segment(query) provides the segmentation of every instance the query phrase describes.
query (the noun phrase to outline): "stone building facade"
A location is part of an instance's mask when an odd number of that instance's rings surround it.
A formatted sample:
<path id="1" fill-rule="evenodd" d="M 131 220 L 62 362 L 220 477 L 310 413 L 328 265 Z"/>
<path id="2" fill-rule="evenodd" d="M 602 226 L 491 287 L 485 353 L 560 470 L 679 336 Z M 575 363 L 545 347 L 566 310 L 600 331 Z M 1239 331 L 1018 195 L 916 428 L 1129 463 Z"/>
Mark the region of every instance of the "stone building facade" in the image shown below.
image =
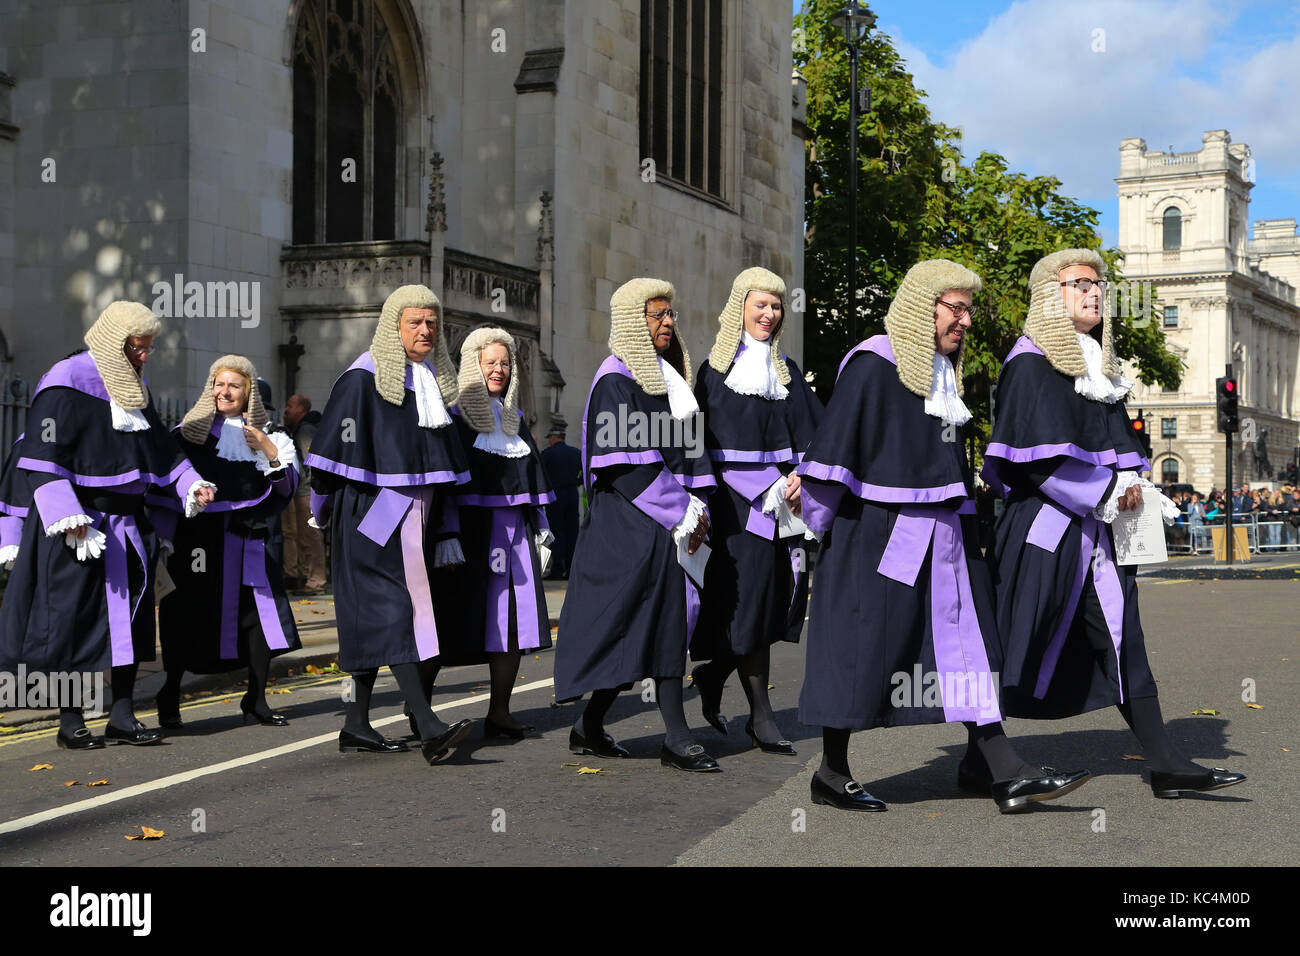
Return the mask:
<path id="1" fill-rule="evenodd" d="M 1167 345 L 1186 366 L 1180 388 L 1170 391 L 1138 385 L 1129 400 L 1130 411 L 1145 411 L 1153 448 L 1153 479 L 1188 483 L 1202 491 L 1225 487 L 1227 450 L 1224 436 L 1217 431 L 1215 387 L 1230 362 L 1238 380 L 1241 432 L 1234 441 L 1233 483 L 1271 484 L 1276 471 L 1290 463 L 1300 440 L 1300 311 L 1296 288 L 1300 281 L 1300 244 L 1294 219 L 1256 221 L 1253 239 L 1248 233 L 1248 208 L 1253 179 L 1248 145 L 1232 142 L 1227 130 L 1206 131 L 1199 151 L 1179 153 L 1150 152 L 1142 138 L 1124 139 L 1120 145 L 1119 234 L 1126 280 L 1152 283 L 1162 310 L 1150 318 L 1163 326 Z"/>
<path id="2" fill-rule="evenodd" d="M 677 284 L 681 327 L 696 362 L 702 361 L 735 273 L 761 264 L 802 286 L 802 80 L 792 78 L 789 7 L 778 0 L 221 0 L 92 0 L 74 5 L 0 4 L 0 79 L 0 109 L 11 92 L 12 117 L 0 116 L 0 323 L 15 370 L 32 378 L 74 347 L 107 301 L 130 297 L 162 311 L 165 330 L 148 370 L 156 393 L 188 402 L 214 357 L 230 351 L 247 354 L 274 386 L 278 406 L 290 386 L 322 402 L 334 377 L 368 346 L 380 305 L 395 286 L 428 283 L 444 302 L 454 349 L 470 327 L 489 322 L 508 328 L 521 342 L 525 407 L 539 430 L 557 413 L 577 425 L 592 375 L 607 351 L 609 294 L 629 277 L 657 274 Z M 803 316 L 790 314 L 783 345 L 800 358 Z M 3 179 L 12 155 L 12 190 Z"/>

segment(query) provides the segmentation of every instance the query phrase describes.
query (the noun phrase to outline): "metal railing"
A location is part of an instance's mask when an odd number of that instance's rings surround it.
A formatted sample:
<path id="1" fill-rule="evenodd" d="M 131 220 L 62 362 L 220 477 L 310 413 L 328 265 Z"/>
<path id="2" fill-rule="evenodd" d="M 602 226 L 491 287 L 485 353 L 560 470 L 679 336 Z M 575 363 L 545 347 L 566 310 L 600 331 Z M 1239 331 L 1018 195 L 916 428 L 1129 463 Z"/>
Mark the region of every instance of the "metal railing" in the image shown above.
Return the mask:
<path id="1" fill-rule="evenodd" d="M 1300 551 L 1300 529 L 1285 515 L 1249 512 L 1233 514 L 1233 526 L 1246 528 L 1249 551 L 1253 553 Z M 1194 525 L 1190 524 L 1183 515 L 1180 520 L 1165 529 L 1167 551 L 1171 554 L 1209 554 L 1213 552 L 1212 529 L 1224 527 L 1226 522 L 1222 516 Z"/>
<path id="2" fill-rule="evenodd" d="M 25 429 L 32 385 L 15 373 L 10 372 L 6 367 L 0 367 L 0 464 L 6 458 L 12 445 Z"/>

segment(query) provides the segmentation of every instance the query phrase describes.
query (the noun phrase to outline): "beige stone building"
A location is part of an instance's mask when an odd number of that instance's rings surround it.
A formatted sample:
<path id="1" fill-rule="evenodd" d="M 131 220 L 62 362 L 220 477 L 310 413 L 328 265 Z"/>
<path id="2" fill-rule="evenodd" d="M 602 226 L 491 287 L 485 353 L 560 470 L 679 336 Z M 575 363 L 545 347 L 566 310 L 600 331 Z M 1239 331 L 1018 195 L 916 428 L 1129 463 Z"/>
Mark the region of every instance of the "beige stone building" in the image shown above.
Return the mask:
<path id="1" fill-rule="evenodd" d="M 677 284 L 679 320 L 696 363 L 702 361 L 735 273 L 761 264 L 802 286 L 802 81 L 792 78 L 790 5 L 779 0 L 93 0 L 79 4 L 0 3 L 0 329 L 12 372 L 31 379 L 79 344 L 82 331 L 112 298 L 134 298 L 164 313 L 165 332 L 149 369 L 155 393 L 188 403 L 213 357 L 232 351 L 248 354 L 275 388 L 277 406 L 290 386 L 322 402 L 334 377 L 368 344 L 382 300 L 398 284 L 426 282 L 445 302 L 454 347 L 475 324 L 499 323 L 521 339 L 527 410 L 539 430 L 559 411 L 576 427 L 592 374 L 606 353 L 608 295 L 636 275 L 661 275 Z M 801 358 L 802 315 L 790 315 L 784 346 Z"/>
<path id="2" fill-rule="evenodd" d="M 1124 139 L 1120 145 L 1119 236 L 1126 280 L 1153 283 L 1162 311 L 1151 319 L 1162 324 L 1168 346 L 1186 365 L 1181 387 L 1172 391 L 1138 385 L 1129 400 L 1130 411 L 1145 410 L 1153 447 L 1153 478 L 1188 483 L 1203 491 L 1225 485 L 1227 446 L 1216 426 L 1215 386 L 1230 361 L 1238 380 L 1242 431 L 1234 441 L 1233 483 L 1269 484 L 1276 471 L 1290 463 L 1300 439 L 1300 304 L 1296 301 L 1300 274 L 1300 246 L 1295 219 L 1256 221 L 1253 239 L 1248 232 L 1249 194 L 1254 180 L 1248 145 L 1233 142 L 1226 130 L 1205 131 L 1200 150 L 1180 153 L 1149 151 L 1143 138 Z M 1268 468 L 1257 455 L 1266 451 Z"/>

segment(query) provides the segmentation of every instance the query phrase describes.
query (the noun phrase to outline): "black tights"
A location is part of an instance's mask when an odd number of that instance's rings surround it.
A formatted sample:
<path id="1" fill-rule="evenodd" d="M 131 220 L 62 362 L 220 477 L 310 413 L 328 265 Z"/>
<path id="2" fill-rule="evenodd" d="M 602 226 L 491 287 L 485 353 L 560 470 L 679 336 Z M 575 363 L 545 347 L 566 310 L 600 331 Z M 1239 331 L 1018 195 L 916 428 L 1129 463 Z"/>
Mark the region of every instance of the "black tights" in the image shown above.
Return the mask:
<path id="1" fill-rule="evenodd" d="M 665 728 L 664 746 L 678 755 L 685 755 L 687 750 L 696 744 L 685 718 L 683 698 L 683 681 L 681 677 L 663 677 L 655 680 L 657 702 Z M 605 736 L 604 718 L 620 693 L 617 689 L 605 689 L 592 692 L 585 708 L 575 725 L 575 729 L 588 741 L 601 740 Z"/>
<path id="2" fill-rule="evenodd" d="M 133 692 L 139 665 L 133 664 L 112 667 L 110 671 L 110 685 L 113 698 L 109 715 L 108 724 L 119 730 L 130 731 L 135 729 L 136 719 L 133 708 Z M 69 737 L 85 727 L 83 712 L 81 707 L 61 707 L 60 712 L 60 732 Z"/>
<path id="3" fill-rule="evenodd" d="M 446 732 L 448 726 L 436 717 L 429 704 L 429 694 L 424 692 L 425 676 L 421 667 L 415 663 L 388 665 L 405 700 L 407 709 L 415 721 L 421 739 L 430 739 Z M 378 668 L 356 671 L 352 673 L 354 698 L 348 707 L 345 719 L 344 729 L 359 736 L 374 739 L 381 737 L 370 725 L 369 714 L 373 689 L 378 673 Z M 430 690 L 433 682 L 431 675 L 429 679 Z"/>
<path id="4" fill-rule="evenodd" d="M 776 722 L 768 691 L 770 668 L 770 646 L 765 646 L 746 655 L 721 654 L 696 669 L 697 682 L 704 685 L 720 689 L 733 669 L 738 672 L 742 689 L 748 701 L 754 733 L 763 742 L 775 742 L 784 738 Z"/>
<path id="5" fill-rule="evenodd" d="M 1024 762 L 1006 736 L 1000 722 L 978 726 L 972 722 L 965 722 L 968 733 L 968 748 L 975 748 L 990 770 L 994 781 L 1001 781 L 1040 775 L 1041 770 Z M 849 729 L 824 727 L 823 732 L 823 759 L 817 774 L 831 787 L 840 787 L 854 777 L 848 763 L 848 746 L 851 733 Z"/>

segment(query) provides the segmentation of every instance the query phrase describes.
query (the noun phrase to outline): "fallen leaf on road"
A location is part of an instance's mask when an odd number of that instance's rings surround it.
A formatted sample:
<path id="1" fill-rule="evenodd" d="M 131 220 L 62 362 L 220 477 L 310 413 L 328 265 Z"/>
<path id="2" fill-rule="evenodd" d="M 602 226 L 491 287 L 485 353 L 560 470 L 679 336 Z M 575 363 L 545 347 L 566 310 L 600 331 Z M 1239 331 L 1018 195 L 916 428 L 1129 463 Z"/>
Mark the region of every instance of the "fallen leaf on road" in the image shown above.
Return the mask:
<path id="1" fill-rule="evenodd" d="M 1145 757 L 1141 755 L 1125 754 L 1122 757 L 1122 759 L 1127 760 L 1145 760 Z"/>
<path id="2" fill-rule="evenodd" d="M 583 766 L 578 769 L 577 774 L 592 774 L 604 772 L 603 768 L 592 768 Z"/>
<path id="3" fill-rule="evenodd" d="M 46 770 L 53 769 L 53 765 L 46 763 L 44 764 L 38 764 L 29 769 L 29 772 L 38 771 L 42 771 Z"/>
<path id="4" fill-rule="evenodd" d="M 925 814 L 925 817 L 930 818 L 934 818 L 942 815 L 940 812 L 936 812 L 930 813 Z"/>
<path id="5" fill-rule="evenodd" d="M 1212 709 L 1198 709 L 1191 712 L 1191 715 L 1196 716 L 1198 715 L 1215 716 L 1219 715 L 1219 711 Z"/>
<path id="6" fill-rule="evenodd" d="M 1280 749 L 1284 752 L 1290 752 L 1290 749 L 1288 748 L 1282 748 Z"/>
<path id="7" fill-rule="evenodd" d="M 320 610 L 316 610 L 312 609 L 311 613 L 316 614 L 324 614 L 327 612 Z"/>
<path id="8" fill-rule="evenodd" d="M 318 666 L 312 664 L 308 664 L 305 669 L 305 673 L 311 675 L 321 674 L 322 672 L 321 668 L 317 667 Z"/>
<path id="9" fill-rule="evenodd" d="M 131 840 L 148 840 L 159 839 L 165 836 L 165 831 L 149 828 L 141 825 L 141 834 L 135 835 L 126 835 L 124 839 Z"/>
<path id="10" fill-rule="evenodd" d="M 581 765 L 575 761 L 571 763 L 563 763 L 562 766 L 571 767 L 578 767 Z"/>
<path id="11" fill-rule="evenodd" d="M 267 694 L 289 694 L 293 692 L 290 688 L 273 688 L 267 690 Z"/>
<path id="12" fill-rule="evenodd" d="M 317 603 L 317 602 L 309 600 L 301 600 L 297 603 L 304 605 L 313 605 Z"/>
<path id="13" fill-rule="evenodd" d="M 86 787 L 97 787 L 107 785 L 109 785 L 109 781 L 105 779 L 95 781 L 87 782 Z"/>
<path id="14" fill-rule="evenodd" d="M 768 684 L 767 687 L 768 690 L 775 689 L 775 685 L 773 684 Z"/>
<path id="15" fill-rule="evenodd" d="M 1260 705 L 1256 703 L 1248 703 L 1246 706 L 1251 709 L 1263 709 L 1263 705 Z"/>
<path id="16" fill-rule="evenodd" d="M 69 787 L 77 785 L 78 781 L 74 780 L 72 781 L 65 781 L 64 784 L 65 787 Z"/>

